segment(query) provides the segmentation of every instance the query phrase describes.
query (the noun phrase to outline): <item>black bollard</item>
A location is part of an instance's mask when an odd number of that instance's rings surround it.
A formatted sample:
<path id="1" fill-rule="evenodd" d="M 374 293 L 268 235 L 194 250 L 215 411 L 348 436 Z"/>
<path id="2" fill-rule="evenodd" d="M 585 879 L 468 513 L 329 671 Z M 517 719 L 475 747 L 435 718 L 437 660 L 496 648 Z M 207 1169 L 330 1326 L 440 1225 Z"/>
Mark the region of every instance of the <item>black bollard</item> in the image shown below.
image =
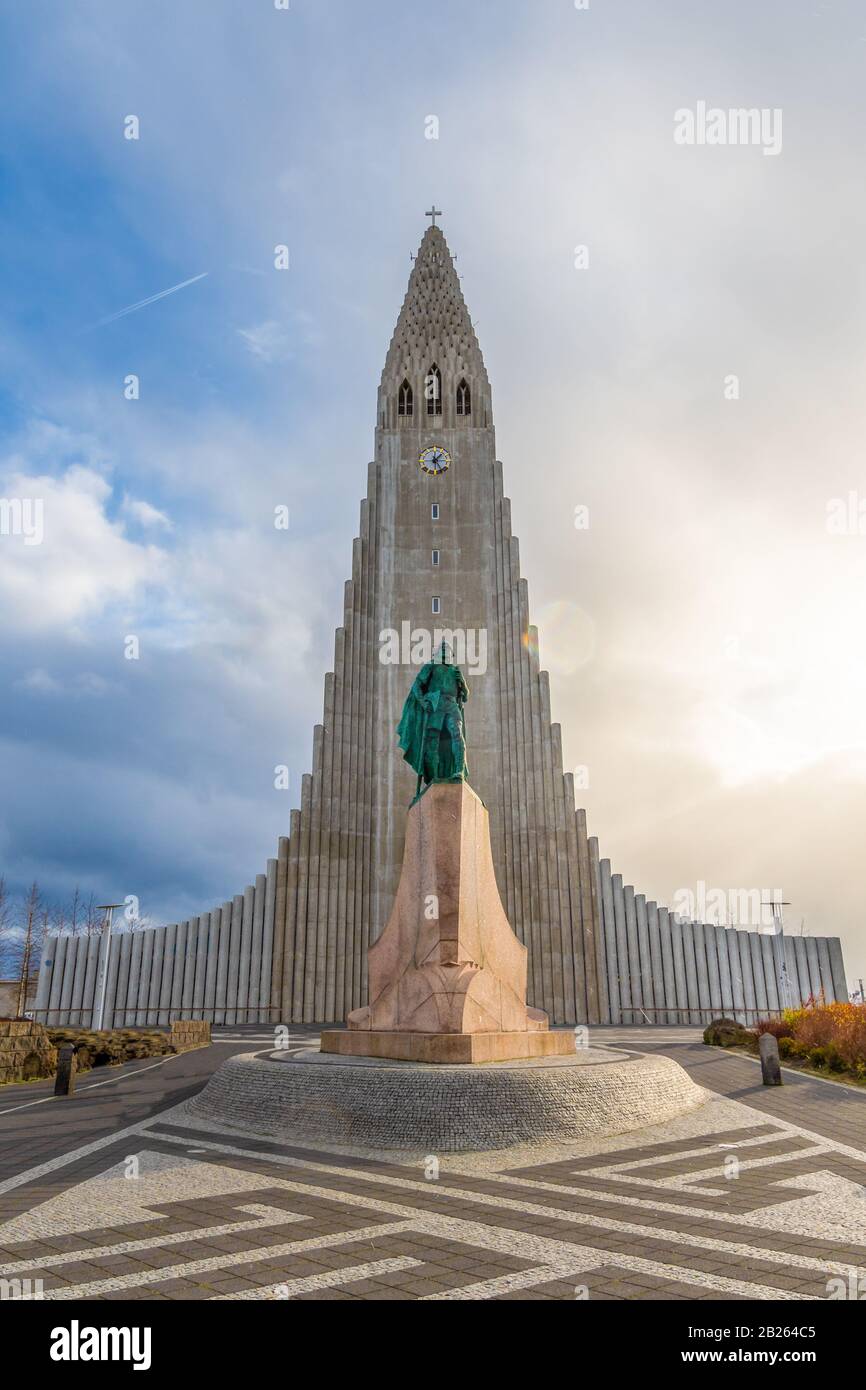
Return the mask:
<path id="1" fill-rule="evenodd" d="M 57 1069 L 54 1092 L 55 1096 L 69 1096 L 74 1095 L 76 1070 L 77 1070 L 76 1051 L 74 1045 L 68 1044 L 59 1048 Z"/>
<path id="2" fill-rule="evenodd" d="M 759 1038 L 759 1049 L 761 1064 L 763 1085 L 783 1085 L 780 1063 L 778 1043 L 777 1039 L 771 1033 L 762 1033 Z"/>

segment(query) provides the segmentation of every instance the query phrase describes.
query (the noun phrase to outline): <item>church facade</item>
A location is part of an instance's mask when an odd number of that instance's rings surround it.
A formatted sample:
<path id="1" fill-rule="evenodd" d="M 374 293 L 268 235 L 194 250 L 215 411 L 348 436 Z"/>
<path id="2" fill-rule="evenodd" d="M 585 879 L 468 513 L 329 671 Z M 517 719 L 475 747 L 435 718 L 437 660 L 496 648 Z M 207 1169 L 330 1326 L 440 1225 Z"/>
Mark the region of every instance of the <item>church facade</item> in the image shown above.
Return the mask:
<path id="1" fill-rule="evenodd" d="M 416 784 L 397 747 L 396 730 L 403 701 L 419 667 L 444 637 L 468 678 L 467 741 L 471 784 L 488 808 L 497 885 L 510 923 L 529 951 L 528 1003 L 548 1013 L 552 1024 L 698 1022 L 722 1012 L 748 1018 L 815 997 L 848 998 L 841 947 L 837 938 L 793 938 L 682 920 L 622 882 L 588 833 L 585 811 L 576 809 L 572 776 L 563 767 L 560 727 L 552 721 L 548 676 L 538 665 L 538 644 L 495 442 L 491 385 L 445 237 L 434 221 L 422 240 L 385 362 L 378 394 L 375 443 L 330 674 L 325 675 L 323 719 L 314 729 L 312 766 L 276 856 L 241 894 L 190 921 L 116 936 L 100 971 L 100 938 L 49 937 L 43 956 L 35 1017 L 51 1022 L 88 1023 L 105 978 L 105 1026 L 166 1023 L 173 1017 L 205 1017 L 217 1023 L 339 1022 L 366 1001 L 366 951 L 387 922 L 401 867 L 405 818 Z"/>

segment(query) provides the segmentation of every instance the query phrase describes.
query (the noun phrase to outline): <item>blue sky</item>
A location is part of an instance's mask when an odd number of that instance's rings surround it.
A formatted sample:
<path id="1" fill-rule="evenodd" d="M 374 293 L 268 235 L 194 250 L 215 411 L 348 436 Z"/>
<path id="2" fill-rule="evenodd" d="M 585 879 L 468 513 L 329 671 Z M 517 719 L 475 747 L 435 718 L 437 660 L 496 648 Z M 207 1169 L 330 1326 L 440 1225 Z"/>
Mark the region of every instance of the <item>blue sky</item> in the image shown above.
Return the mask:
<path id="1" fill-rule="evenodd" d="M 590 825 L 625 876 L 661 899 L 700 879 L 724 886 L 780 886 L 809 931 L 843 931 L 851 972 L 866 970 L 857 858 L 866 797 L 866 676 L 861 635 L 866 536 L 827 537 L 827 499 L 866 487 L 862 457 L 863 188 L 861 143 L 866 22 L 854 4 L 665 4 L 508 0 L 473 5 L 293 0 L 287 13 L 265 0 L 132 4 L 82 0 L 74 5 L 6 6 L 0 18 L 0 94 L 4 131 L 0 192 L 0 483 L 4 495 L 44 495 L 49 526 L 40 548 L 0 538 L 1 746 L 0 864 L 16 886 L 36 877 L 49 897 L 137 895 L 155 921 L 189 915 L 238 890 L 272 853 L 308 765 L 372 444 L 376 385 L 430 199 L 439 206 L 492 379 L 499 446 L 569 766 L 588 765 Z M 783 150 L 676 148 L 672 113 L 697 101 L 783 109 Z M 109 323 L 116 311 L 206 271 L 197 283 Z M 568 521 L 576 504 L 590 504 L 593 526 L 581 537 Z M 744 384 L 739 402 L 724 401 L 721 381 L 733 371 Z M 291 792 L 272 790 L 274 764 L 290 766 Z M 273 507 L 290 506 L 291 531 L 274 532 Z M 290 246 L 290 271 L 273 270 L 275 244 Z M 590 270 L 574 271 L 575 244 L 590 245 Z M 126 374 L 140 377 L 140 400 L 123 399 Z M 123 659 L 126 635 L 140 638 L 140 661 Z M 123 139 L 128 114 L 140 118 L 140 140 Z M 429 114 L 439 117 L 439 139 L 424 138 Z"/>

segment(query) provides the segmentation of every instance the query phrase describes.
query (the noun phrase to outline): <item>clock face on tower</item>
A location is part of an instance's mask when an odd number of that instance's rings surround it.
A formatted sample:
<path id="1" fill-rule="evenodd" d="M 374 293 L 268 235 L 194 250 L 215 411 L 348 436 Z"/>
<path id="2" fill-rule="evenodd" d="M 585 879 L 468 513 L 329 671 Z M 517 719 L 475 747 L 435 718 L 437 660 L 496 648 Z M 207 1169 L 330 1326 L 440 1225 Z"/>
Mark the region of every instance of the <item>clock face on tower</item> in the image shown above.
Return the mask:
<path id="1" fill-rule="evenodd" d="M 441 445 L 431 445 L 422 451 L 419 458 L 419 464 L 422 470 L 431 475 L 443 474 L 450 466 L 452 461 L 450 453 Z"/>

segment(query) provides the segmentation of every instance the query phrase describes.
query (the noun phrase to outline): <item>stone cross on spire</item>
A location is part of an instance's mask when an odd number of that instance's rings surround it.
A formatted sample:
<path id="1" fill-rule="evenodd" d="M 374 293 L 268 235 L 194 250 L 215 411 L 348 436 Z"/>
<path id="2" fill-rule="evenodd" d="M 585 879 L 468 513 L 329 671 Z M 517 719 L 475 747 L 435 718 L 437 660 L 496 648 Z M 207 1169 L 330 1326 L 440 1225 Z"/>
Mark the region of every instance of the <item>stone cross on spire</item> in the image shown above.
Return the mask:
<path id="1" fill-rule="evenodd" d="M 436 223 L 436 217 L 443 215 L 441 210 L 436 210 L 434 201 L 433 207 L 425 213 L 425 216 L 431 217 L 432 221 L 431 225 L 435 227 Z"/>

